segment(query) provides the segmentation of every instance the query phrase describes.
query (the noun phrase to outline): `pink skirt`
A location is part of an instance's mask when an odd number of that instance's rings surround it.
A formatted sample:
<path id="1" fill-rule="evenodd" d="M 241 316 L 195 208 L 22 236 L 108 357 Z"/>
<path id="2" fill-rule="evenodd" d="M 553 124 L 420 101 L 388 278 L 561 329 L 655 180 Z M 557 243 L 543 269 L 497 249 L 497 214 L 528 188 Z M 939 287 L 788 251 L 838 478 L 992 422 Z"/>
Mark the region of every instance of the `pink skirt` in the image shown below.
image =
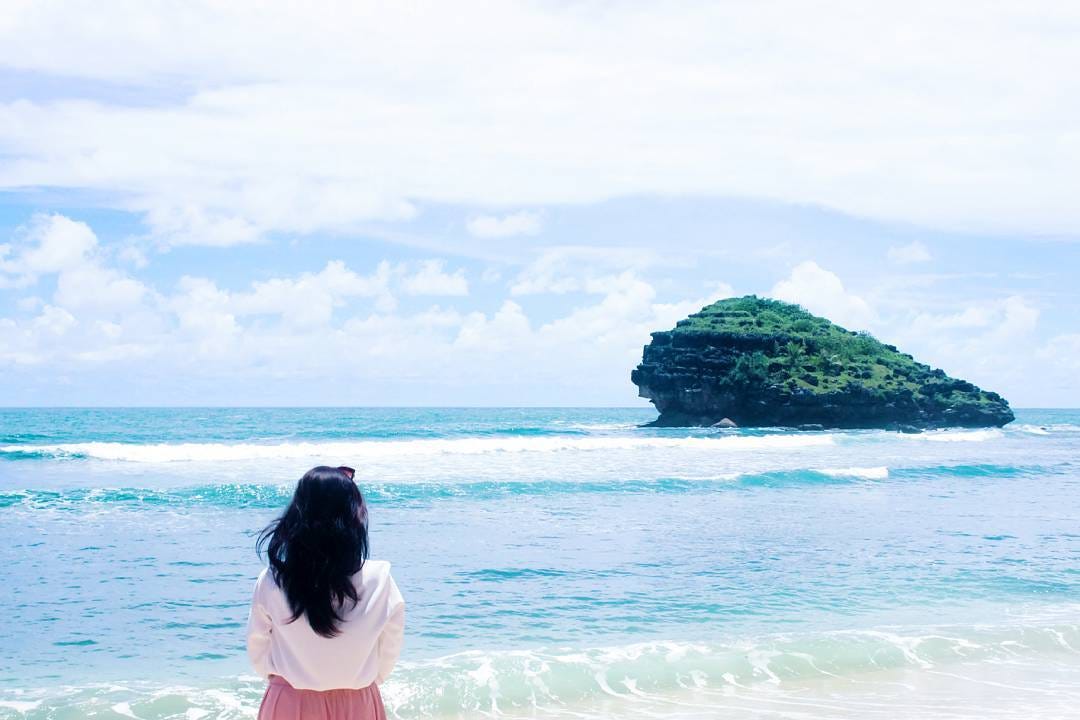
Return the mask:
<path id="1" fill-rule="evenodd" d="M 272 674 L 258 713 L 258 720 L 386 720 L 385 710 L 378 688 L 374 683 L 362 689 L 337 689 L 325 691 L 295 689 L 282 677 Z"/>

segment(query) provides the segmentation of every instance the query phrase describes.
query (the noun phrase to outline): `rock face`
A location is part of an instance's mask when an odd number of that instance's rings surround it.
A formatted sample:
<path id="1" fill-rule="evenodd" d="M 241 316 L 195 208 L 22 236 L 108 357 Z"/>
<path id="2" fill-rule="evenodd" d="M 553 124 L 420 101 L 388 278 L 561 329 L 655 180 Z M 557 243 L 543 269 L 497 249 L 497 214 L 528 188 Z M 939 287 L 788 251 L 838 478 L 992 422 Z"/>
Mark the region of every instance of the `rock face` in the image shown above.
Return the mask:
<path id="1" fill-rule="evenodd" d="M 652 333 L 652 342 L 644 348 L 643 361 L 630 375 L 641 396 L 651 400 L 660 414 L 653 426 L 711 426 L 726 418 L 741 426 L 820 426 L 830 428 L 921 428 L 1002 426 L 1015 418 L 1007 402 L 997 393 L 985 391 L 964 380 L 954 379 L 865 334 L 848 331 L 793 304 L 750 296 L 719 301 L 677 323 L 675 329 Z"/>

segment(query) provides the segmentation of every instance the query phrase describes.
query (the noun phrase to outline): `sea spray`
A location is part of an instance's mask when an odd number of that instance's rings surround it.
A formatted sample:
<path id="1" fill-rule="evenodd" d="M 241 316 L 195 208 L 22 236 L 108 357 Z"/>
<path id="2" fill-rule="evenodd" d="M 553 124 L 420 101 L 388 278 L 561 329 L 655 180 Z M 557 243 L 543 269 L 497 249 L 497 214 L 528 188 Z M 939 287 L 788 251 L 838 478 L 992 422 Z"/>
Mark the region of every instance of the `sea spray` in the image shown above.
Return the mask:
<path id="1" fill-rule="evenodd" d="M 47 445 L 0 445 L 0 454 L 39 458 L 77 458 L 145 463 L 246 461 L 260 459 L 290 459 L 340 457 L 363 459 L 399 456 L 426 456 L 452 454 L 526 453 L 530 452 L 660 450 L 684 449 L 714 452 L 729 452 L 789 449 L 832 445 L 833 437 L 827 434 L 788 435 L 787 434 L 710 437 L 661 438 L 657 437 L 522 437 L 387 441 L 261 444 L 181 443 L 137 444 L 100 442 Z"/>
<path id="2" fill-rule="evenodd" d="M 1080 661 L 1080 625 L 955 626 L 838 632 L 804 636 L 775 636 L 724 644 L 664 641 L 605 647 L 465 652 L 425 661 L 402 663 L 381 689 L 391 717 L 434 718 L 473 714 L 508 715 L 570 711 L 602 700 L 671 697 L 686 689 L 702 692 L 748 689 L 764 684 L 781 687 L 813 680 L 867 676 L 883 671 L 935 672 L 978 663 L 1005 663 L 1015 667 Z M 31 720 L 60 717 L 91 717 L 112 713 L 148 720 L 185 717 L 247 718 L 257 706 L 265 683 L 259 678 L 243 676 L 207 686 L 128 682 L 0 692 L 0 718 Z"/>

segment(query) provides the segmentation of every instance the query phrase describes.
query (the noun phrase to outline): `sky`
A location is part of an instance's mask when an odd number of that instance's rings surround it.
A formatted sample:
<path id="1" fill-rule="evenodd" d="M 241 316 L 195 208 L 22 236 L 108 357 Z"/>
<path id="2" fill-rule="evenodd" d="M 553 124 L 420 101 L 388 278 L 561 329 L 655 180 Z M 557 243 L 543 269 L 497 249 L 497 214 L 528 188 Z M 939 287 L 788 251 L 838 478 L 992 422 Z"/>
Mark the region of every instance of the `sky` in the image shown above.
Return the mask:
<path id="1" fill-rule="evenodd" d="M 0 405 L 645 405 L 628 379 L 650 334 L 722 297 L 752 293 L 795 302 L 850 329 L 865 330 L 932 365 L 1003 394 L 1016 407 L 1080 407 L 1080 45 L 1080 7 L 1069 3 L 643 2 L 198 2 L 7 2 L 0 16 Z"/>

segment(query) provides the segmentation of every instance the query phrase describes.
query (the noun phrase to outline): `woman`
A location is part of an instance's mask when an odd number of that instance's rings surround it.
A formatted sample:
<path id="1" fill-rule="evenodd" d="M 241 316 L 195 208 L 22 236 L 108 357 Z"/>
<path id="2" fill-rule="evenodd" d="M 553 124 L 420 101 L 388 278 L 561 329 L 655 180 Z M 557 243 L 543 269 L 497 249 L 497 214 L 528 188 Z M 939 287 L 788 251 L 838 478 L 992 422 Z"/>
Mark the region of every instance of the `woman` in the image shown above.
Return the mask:
<path id="1" fill-rule="evenodd" d="M 265 544 L 269 563 L 256 580 L 248 622 L 247 651 L 255 670 L 270 681 L 258 713 L 259 720 L 315 720 L 330 719 L 385 720 L 385 712 L 378 687 L 390 673 L 401 651 L 404 625 L 404 602 L 390 572 L 389 562 L 368 560 L 367 509 L 351 468 L 318 466 L 304 474 L 285 512 L 262 532 L 256 545 L 261 556 Z"/>

